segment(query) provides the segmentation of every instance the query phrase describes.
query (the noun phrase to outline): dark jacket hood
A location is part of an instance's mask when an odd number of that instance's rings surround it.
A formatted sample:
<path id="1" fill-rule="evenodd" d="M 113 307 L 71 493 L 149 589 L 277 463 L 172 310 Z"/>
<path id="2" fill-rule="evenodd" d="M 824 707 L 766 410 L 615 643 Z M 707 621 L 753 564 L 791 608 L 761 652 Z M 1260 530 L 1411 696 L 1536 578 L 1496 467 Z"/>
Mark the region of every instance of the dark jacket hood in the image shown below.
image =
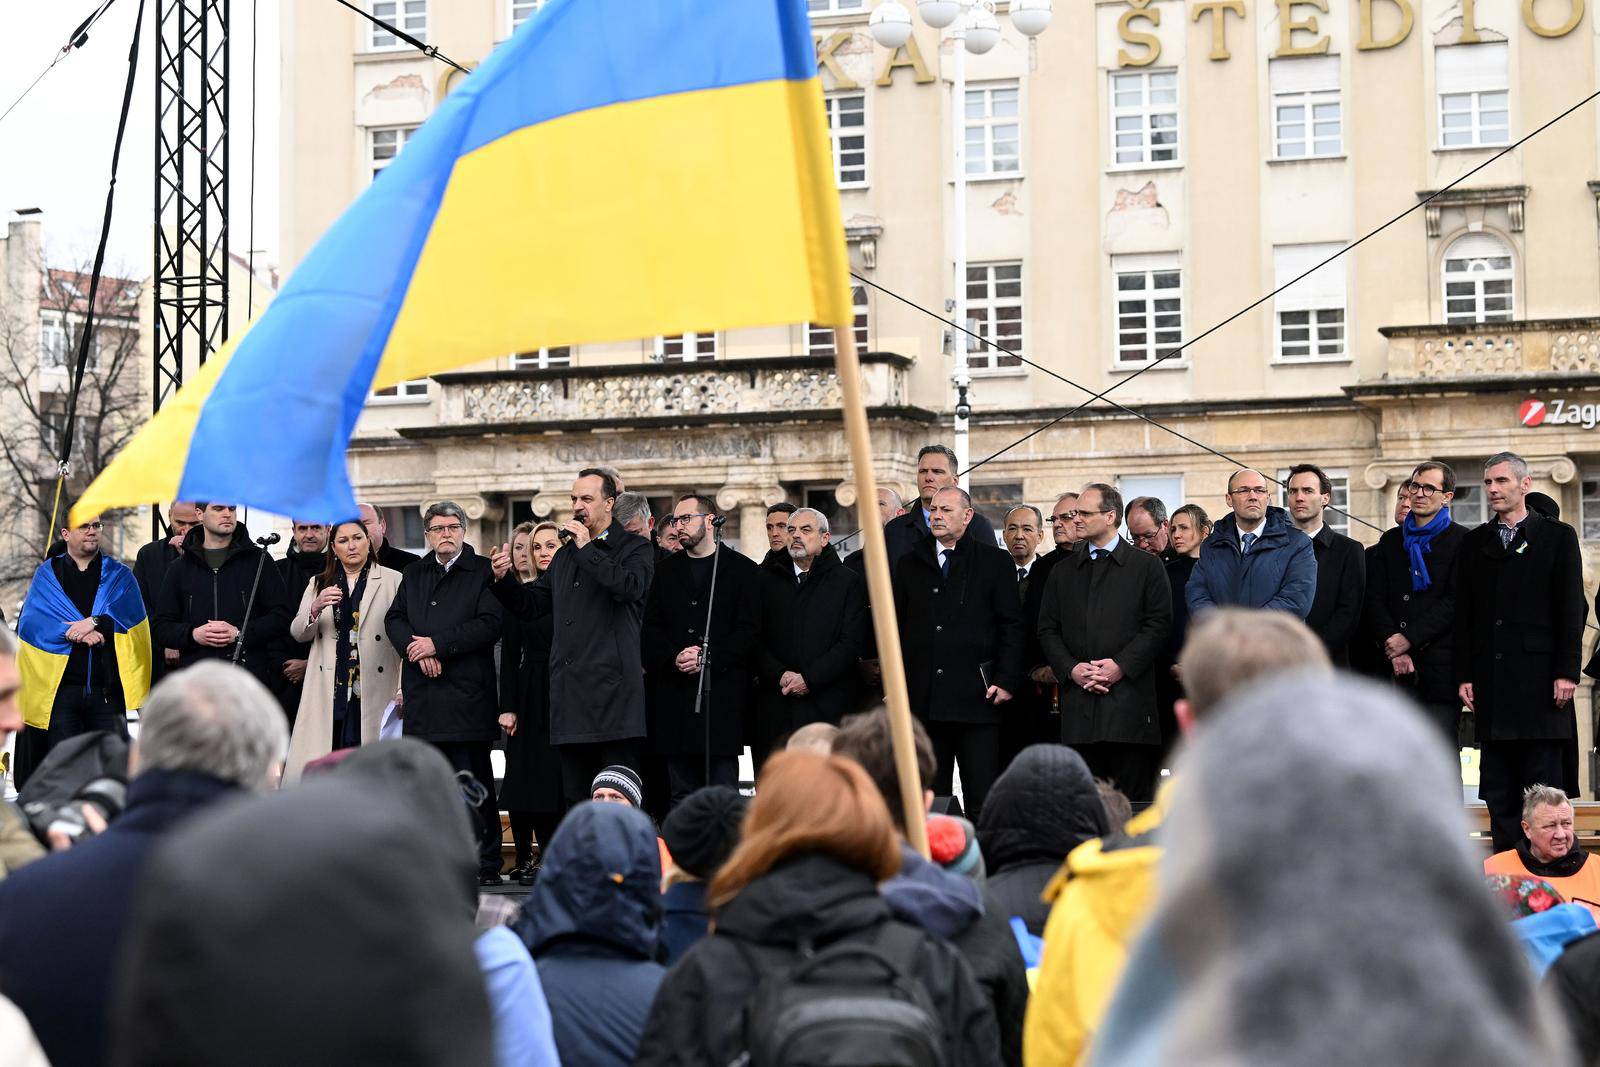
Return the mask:
<path id="1" fill-rule="evenodd" d="M 1285 508 L 1269 505 L 1266 510 L 1260 533 L 1263 539 L 1281 536 L 1289 532 L 1298 530 Z M 1237 527 L 1237 517 L 1231 512 L 1217 519 L 1210 534 L 1202 545 L 1206 546 L 1231 544 L 1237 548 L 1240 538 Z"/>
<path id="2" fill-rule="evenodd" d="M 946 870 L 927 860 L 908 846 L 902 846 L 902 871 L 881 886 L 881 894 L 894 917 L 915 924 L 928 932 L 948 940 L 957 937 L 984 915 L 984 908 L 981 890 L 972 879 Z"/>
<path id="3" fill-rule="evenodd" d="M 574 939 L 602 943 L 644 959 L 656 959 L 661 927 L 660 861 L 654 828 L 645 814 L 623 804 L 586 802 L 574 807 L 561 822 L 543 859 L 539 880 L 526 901 L 518 928 L 531 952 L 536 955 L 559 940 Z"/>
<path id="4" fill-rule="evenodd" d="M 1107 834 L 1108 820 L 1093 776 L 1079 753 L 1065 745 L 1035 743 L 1022 751 L 994 784 L 984 804 L 977 826 L 978 841 L 991 876 L 1011 865 L 1040 860 L 1059 862 L 1080 843 Z"/>
<path id="5" fill-rule="evenodd" d="M 426 1065 L 493 1062 L 491 1016 L 475 953 L 473 921 L 460 910 L 439 905 L 461 893 L 459 873 L 421 843 L 440 830 L 404 804 L 340 773 L 281 792 L 242 800 L 193 817 L 157 847 L 145 872 L 123 948 L 111 1029 L 117 1063 L 130 1067 L 199 1067 L 222 1060 L 247 1067 L 294 1063 Z"/>
<path id="6" fill-rule="evenodd" d="M 716 914 L 717 931 L 762 944 L 796 947 L 803 936 L 816 944 L 825 944 L 865 927 L 875 925 L 891 917 L 888 907 L 869 874 L 819 852 L 789 857 L 752 882 Z"/>

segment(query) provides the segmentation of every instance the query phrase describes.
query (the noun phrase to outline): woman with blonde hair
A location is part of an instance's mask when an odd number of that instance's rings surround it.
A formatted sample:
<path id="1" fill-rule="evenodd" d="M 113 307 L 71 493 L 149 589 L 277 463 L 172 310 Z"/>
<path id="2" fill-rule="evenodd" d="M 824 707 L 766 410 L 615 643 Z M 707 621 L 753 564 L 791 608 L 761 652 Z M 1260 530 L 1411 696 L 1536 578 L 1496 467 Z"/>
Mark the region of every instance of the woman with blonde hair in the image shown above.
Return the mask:
<path id="1" fill-rule="evenodd" d="M 761 787 L 746 816 L 742 839 L 711 883 L 709 897 L 714 919 L 714 933 L 695 944 L 666 977 L 653 1004 L 636 1063 L 648 1067 L 733 1062 L 744 1053 L 762 1063 L 762 1042 L 782 1034 L 791 1054 L 814 1055 L 845 1043 L 921 1050 L 951 1064 L 999 1063 L 998 1030 L 993 1011 L 962 958 L 945 942 L 892 918 L 877 886 L 900 869 L 900 846 L 883 799 L 864 769 L 846 758 L 801 752 L 778 752 L 762 769 Z M 817 1027 L 774 1025 L 803 1016 L 794 1006 L 818 1007 L 833 992 L 844 1005 L 859 1003 L 870 1010 Z M 902 1030 L 881 1022 L 886 1015 L 909 1022 Z"/>
<path id="2" fill-rule="evenodd" d="M 549 656 L 554 623 L 549 615 L 528 623 L 506 612 L 501 652 L 499 723 L 505 733 L 506 765 L 498 800 L 501 809 L 508 811 L 515 851 L 514 866 L 507 876 L 525 885 L 532 885 L 535 875 L 532 847 L 535 839 L 543 852 L 562 816 L 560 762 L 549 740 Z M 554 522 L 523 522 L 513 530 L 511 553 L 515 580 L 526 585 L 541 580 L 560 544 Z"/>
<path id="3" fill-rule="evenodd" d="M 290 744 L 284 780 L 287 785 L 296 781 L 305 765 L 334 751 L 376 741 L 385 709 L 399 694 L 401 659 L 385 634 L 385 618 L 400 583 L 401 574 L 379 564 L 364 525 L 357 518 L 335 523 L 329 534 L 328 562 L 322 573 L 308 583 L 288 629 L 296 642 L 310 642 L 304 685 Z"/>

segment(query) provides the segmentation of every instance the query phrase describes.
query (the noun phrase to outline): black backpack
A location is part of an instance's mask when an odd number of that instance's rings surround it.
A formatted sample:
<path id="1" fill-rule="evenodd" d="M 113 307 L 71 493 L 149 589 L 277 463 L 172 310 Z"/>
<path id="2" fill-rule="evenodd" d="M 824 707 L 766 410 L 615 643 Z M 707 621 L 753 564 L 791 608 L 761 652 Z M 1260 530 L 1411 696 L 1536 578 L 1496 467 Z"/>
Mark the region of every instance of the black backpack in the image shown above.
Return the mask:
<path id="1" fill-rule="evenodd" d="M 741 1021 L 743 1050 L 734 1067 L 944 1067 L 943 1027 L 925 987 L 915 974 L 925 935 L 919 929 L 887 921 L 871 939 L 841 939 L 816 952 L 803 943 L 801 960 L 775 973 L 745 953 L 753 974 L 766 973 L 746 1006 Z"/>

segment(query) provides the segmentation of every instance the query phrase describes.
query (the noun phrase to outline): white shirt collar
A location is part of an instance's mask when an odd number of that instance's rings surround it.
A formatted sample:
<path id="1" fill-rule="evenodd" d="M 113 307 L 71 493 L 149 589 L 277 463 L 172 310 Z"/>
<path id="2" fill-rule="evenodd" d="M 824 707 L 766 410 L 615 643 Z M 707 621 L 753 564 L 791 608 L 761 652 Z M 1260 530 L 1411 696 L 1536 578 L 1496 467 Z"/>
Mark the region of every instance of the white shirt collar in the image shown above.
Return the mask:
<path id="1" fill-rule="evenodd" d="M 458 562 L 461 557 L 461 553 L 459 552 L 448 560 L 440 563 L 446 573 Z M 435 561 L 439 563 L 439 559 L 435 551 L 434 557 Z"/>

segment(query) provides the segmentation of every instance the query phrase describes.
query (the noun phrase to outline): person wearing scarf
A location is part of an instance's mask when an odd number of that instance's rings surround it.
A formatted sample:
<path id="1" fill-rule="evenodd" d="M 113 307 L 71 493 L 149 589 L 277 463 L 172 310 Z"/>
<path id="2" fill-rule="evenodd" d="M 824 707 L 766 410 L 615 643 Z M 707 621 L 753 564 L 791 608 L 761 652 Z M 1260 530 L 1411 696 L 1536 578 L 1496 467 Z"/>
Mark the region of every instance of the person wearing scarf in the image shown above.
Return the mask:
<path id="1" fill-rule="evenodd" d="M 1505 874 L 1542 879 L 1550 884 L 1566 901 L 1585 906 L 1600 919 L 1600 861 L 1595 861 L 1577 842 L 1573 821 L 1573 809 L 1565 791 L 1546 785 L 1533 785 L 1524 794 L 1522 827 L 1523 835 L 1514 848 L 1497 853 L 1484 862 L 1485 874 Z"/>
<path id="2" fill-rule="evenodd" d="M 1449 506 L 1443 506 L 1422 524 L 1418 525 L 1418 517 L 1415 511 L 1407 515 L 1400 528 L 1411 570 L 1411 588 L 1415 591 L 1426 591 L 1432 586 L 1432 577 L 1428 568 L 1428 558 L 1431 553 L 1434 538 L 1453 523 Z"/>

